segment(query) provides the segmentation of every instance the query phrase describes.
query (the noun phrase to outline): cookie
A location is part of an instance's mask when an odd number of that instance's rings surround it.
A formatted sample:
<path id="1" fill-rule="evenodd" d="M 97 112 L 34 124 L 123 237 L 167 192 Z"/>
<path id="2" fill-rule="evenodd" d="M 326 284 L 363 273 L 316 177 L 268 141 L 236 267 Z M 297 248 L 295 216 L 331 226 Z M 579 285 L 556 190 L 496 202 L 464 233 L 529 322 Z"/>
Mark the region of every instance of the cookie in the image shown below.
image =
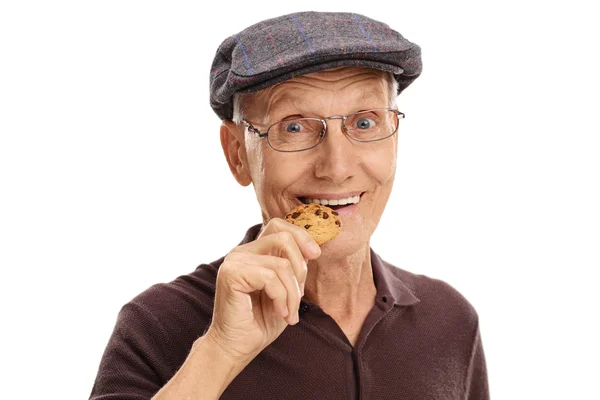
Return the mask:
<path id="1" fill-rule="evenodd" d="M 318 204 L 304 204 L 297 207 L 291 211 L 285 216 L 285 220 L 306 230 L 315 240 L 320 246 L 337 236 L 341 230 L 342 222 L 337 212 L 326 206 Z"/>

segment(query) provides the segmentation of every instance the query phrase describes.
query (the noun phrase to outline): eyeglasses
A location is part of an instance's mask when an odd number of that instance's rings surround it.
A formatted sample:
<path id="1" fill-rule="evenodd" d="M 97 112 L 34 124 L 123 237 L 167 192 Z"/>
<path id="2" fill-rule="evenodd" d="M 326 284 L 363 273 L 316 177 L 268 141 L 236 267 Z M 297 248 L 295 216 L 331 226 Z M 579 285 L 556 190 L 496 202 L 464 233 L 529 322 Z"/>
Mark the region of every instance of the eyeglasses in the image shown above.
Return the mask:
<path id="1" fill-rule="evenodd" d="M 389 108 L 375 108 L 377 109 L 364 110 L 345 116 L 333 116 L 321 119 L 317 118 L 305 118 L 287 119 L 270 125 L 264 134 L 245 120 L 242 121 L 247 130 L 254 133 L 261 138 L 267 138 L 268 143 L 274 150 L 282 152 L 293 152 L 304 151 L 315 147 L 323 141 L 327 128 L 326 120 L 341 119 L 343 129 L 347 136 L 358 142 L 371 142 L 385 139 L 394 135 L 398 128 L 399 120 L 405 118 L 405 113 Z"/>

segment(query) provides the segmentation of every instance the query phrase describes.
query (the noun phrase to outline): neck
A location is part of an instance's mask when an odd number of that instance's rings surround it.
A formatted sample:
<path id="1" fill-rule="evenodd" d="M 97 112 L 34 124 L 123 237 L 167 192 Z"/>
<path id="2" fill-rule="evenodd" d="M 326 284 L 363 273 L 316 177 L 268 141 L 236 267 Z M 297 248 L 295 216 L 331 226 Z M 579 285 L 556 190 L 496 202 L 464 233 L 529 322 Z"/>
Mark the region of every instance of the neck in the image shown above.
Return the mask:
<path id="1" fill-rule="evenodd" d="M 305 299 L 319 305 L 325 312 L 343 319 L 350 319 L 363 313 L 371 308 L 375 298 L 376 292 L 371 265 L 370 248 L 368 242 L 365 247 L 353 254 L 347 255 L 340 258 L 325 249 L 317 260 L 310 260 L 308 264 L 308 272 L 305 289 Z"/>

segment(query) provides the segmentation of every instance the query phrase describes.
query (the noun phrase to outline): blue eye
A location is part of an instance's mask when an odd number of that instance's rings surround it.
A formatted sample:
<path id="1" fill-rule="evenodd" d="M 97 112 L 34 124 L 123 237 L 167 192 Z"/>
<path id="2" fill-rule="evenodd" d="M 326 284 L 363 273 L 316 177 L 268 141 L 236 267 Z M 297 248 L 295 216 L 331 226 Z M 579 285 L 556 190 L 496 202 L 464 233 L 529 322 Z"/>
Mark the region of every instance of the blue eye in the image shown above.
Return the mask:
<path id="1" fill-rule="evenodd" d="M 376 124 L 375 123 L 372 119 L 366 118 L 361 118 L 357 121 L 356 125 L 358 129 L 364 130 L 373 128 Z"/>
<path id="2" fill-rule="evenodd" d="M 286 132 L 293 133 L 298 133 L 302 130 L 302 126 L 298 123 L 296 121 L 285 126 L 285 128 Z"/>

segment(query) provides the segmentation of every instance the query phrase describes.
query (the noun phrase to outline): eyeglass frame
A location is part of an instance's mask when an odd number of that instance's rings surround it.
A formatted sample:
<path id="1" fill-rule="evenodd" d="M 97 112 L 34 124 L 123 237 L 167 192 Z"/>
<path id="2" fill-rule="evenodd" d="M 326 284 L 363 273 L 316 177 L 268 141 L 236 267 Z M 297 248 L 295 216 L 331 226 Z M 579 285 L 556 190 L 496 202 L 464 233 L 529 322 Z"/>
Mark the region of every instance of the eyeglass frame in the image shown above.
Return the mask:
<path id="1" fill-rule="evenodd" d="M 386 139 L 394 135 L 398 131 L 400 119 L 404 119 L 406 114 L 393 108 L 375 108 L 373 109 L 361 110 L 344 116 L 336 115 L 324 118 L 307 117 L 290 119 L 289 121 L 302 120 L 307 120 L 320 121 L 323 126 L 323 130 L 319 133 L 320 139 L 316 144 L 310 147 L 298 150 L 281 150 L 274 148 L 268 139 L 269 130 L 274 126 L 289 120 L 281 120 L 270 125 L 265 133 L 261 132 L 246 120 L 242 120 L 243 125 L 247 128 L 249 132 L 255 133 L 260 138 L 267 138 L 268 145 L 274 150 L 280 152 L 299 152 L 309 150 L 319 145 L 324 139 L 327 129 L 327 120 L 336 119 L 342 119 L 342 127 L 346 135 L 351 139 L 358 142 L 373 142 Z M 394 131 L 386 137 L 376 139 L 364 140 L 360 140 L 353 137 L 349 134 L 345 123 L 347 118 L 355 114 L 372 111 L 377 111 L 380 110 L 385 110 L 394 112 L 398 119 L 398 123 Z"/>

